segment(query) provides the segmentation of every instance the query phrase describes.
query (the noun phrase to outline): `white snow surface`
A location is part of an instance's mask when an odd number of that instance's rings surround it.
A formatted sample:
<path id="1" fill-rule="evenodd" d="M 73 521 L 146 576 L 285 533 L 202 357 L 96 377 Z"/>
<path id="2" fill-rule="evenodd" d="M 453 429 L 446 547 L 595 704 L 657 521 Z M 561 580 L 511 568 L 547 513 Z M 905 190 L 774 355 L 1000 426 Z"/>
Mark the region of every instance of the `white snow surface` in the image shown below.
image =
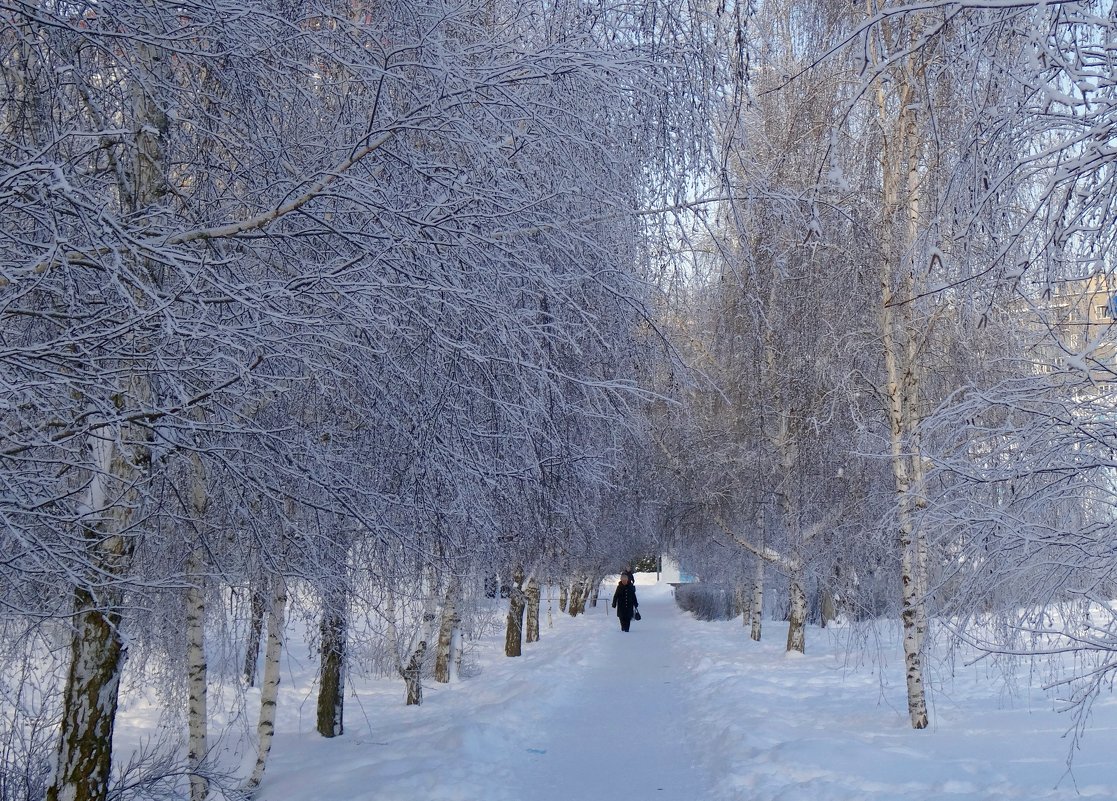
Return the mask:
<path id="1" fill-rule="evenodd" d="M 888 664 L 881 668 L 834 633 L 810 628 L 807 656 L 784 654 L 785 624 L 765 620 L 764 643 L 752 643 L 740 621 L 701 622 L 674 606 L 670 584 L 653 584 L 655 576 L 638 575 L 637 586 L 643 618 L 622 634 L 608 602 L 613 587 L 607 582 L 598 607 L 573 620 L 554 609 L 554 628 L 541 613 L 542 638 L 517 659 L 504 658 L 500 633 L 482 641 L 474 674 L 450 686 L 427 683 L 422 707 L 404 707 L 402 682 L 384 679 L 350 682 L 344 735 L 327 741 L 315 732 L 314 660 L 285 662 L 274 749 L 257 798 L 264 801 L 534 801 L 623 798 L 632 801 L 823 801 L 1117 799 L 1117 698 L 1099 699 L 1085 740 L 1068 774 L 1066 729 L 1072 723 L 1042 691 L 1012 693 L 984 667 L 954 666 L 951 677 L 932 669 L 932 728 L 914 732 L 907 719 L 899 642 L 885 645 Z M 124 713 L 121 737 L 129 739 L 150 723 L 140 705 Z M 250 771 L 252 752 L 241 743 L 244 776 Z"/>

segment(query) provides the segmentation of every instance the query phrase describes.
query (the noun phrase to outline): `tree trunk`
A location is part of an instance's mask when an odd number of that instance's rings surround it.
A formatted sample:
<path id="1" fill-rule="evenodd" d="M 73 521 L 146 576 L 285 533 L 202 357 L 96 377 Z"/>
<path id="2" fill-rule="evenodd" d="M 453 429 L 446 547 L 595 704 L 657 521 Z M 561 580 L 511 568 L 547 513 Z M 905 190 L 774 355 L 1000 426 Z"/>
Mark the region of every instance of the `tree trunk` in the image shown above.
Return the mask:
<path id="1" fill-rule="evenodd" d="M 794 651 L 805 654 L 805 630 L 808 610 L 805 593 L 803 587 L 803 574 L 801 569 L 793 571 L 790 576 L 790 604 L 789 627 L 786 647 L 786 651 Z"/>
<path id="2" fill-rule="evenodd" d="M 74 615 L 70 665 L 63 697 L 57 756 L 53 778 L 46 794 L 47 801 L 100 801 L 107 796 L 112 760 L 112 741 L 120 680 L 126 653 L 119 633 L 121 594 L 110 582 L 129 571 L 134 550 L 134 536 L 127 533 L 141 499 L 135 488 L 151 471 L 150 429 L 130 423 L 118 427 L 104 426 L 87 437 L 93 461 L 85 501 L 91 521 L 83 530 L 93 586 L 109 586 L 94 595 L 79 578 L 74 589 Z M 169 84 L 169 62 L 164 51 L 148 42 L 136 48 L 136 74 L 127 86 L 132 96 L 133 147 L 130 152 L 131 186 L 122 176 L 118 182 L 120 210 L 126 214 L 145 213 L 166 194 L 166 152 L 168 118 L 156 92 Z M 129 358 L 140 360 L 151 348 L 141 328 L 129 330 L 119 344 L 121 353 L 132 353 L 118 371 L 124 377 L 112 400 L 123 413 L 151 406 L 153 394 L 146 369 L 130 369 Z M 156 288 L 160 285 L 158 268 L 153 264 L 138 264 Z M 138 296 L 152 287 L 134 288 Z"/>
<path id="3" fill-rule="evenodd" d="M 593 579 L 592 587 L 590 595 L 590 606 L 593 608 L 597 608 L 602 580 L 599 576 L 595 575 Z"/>
<path id="4" fill-rule="evenodd" d="M 928 720 L 923 681 L 923 641 L 926 624 L 920 566 L 926 564 L 922 535 L 917 534 L 913 514 L 914 496 L 909 458 L 917 463 L 923 456 L 917 451 L 909 456 L 910 448 L 916 447 L 917 353 L 912 322 L 897 320 L 891 281 L 902 260 L 911 260 L 907 250 L 915 246 L 919 216 L 918 168 L 919 134 L 914 103 L 916 76 L 910 55 L 894 76 L 890 91 L 897 94 L 899 109 L 890 143 L 881 154 L 882 195 L 885 211 L 880 277 L 880 331 L 885 360 L 885 396 L 890 433 L 892 476 L 895 481 L 899 535 L 901 599 L 900 619 L 904 625 L 904 657 L 907 677 L 908 709 L 912 728 L 926 728 Z M 887 124 L 889 104 L 884 82 L 878 77 L 876 91 L 881 125 Z M 915 263 L 908 265 L 906 295 L 915 298 Z M 894 229 L 900 208 L 906 209 L 903 241 L 898 241 Z M 910 317 L 910 304 L 904 304 L 904 314 Z"/>
<path id="5" fill-rule="evenodd" d="M 584 614 L 588 603 L 593 594 L 593 588 L 594 586 L 591 577 L 585 577 L 583 580 L 583 590 L 581 604 L 581 613 Z"/>
<path id="6" fill-rule="evenodd" d="M 46 794 L 47 801 L 103 801 L 107 798 L 112 756 L 112 743 L 120 677 L 123 669 L 124 649 L 118 630 L 120 618 L 118 613 L 102 611 L 91 594 L 81 587 L 75 591 L 75 628 L 71 644 L 71 663 L 63 696 L 63 712 L 54 779 Z"/>
<path id="7" fill-rule="evenodd" d="M 344 589 L 331 588 L 323 601 L 322 618 L 320 624 L 320 682 L 317 705 L 317 731 L 325 738 L 343 735 L 344 730 L 343 722 L 347 633 L 347 616 L 348 598 Z"/>
<path id="8" fill-rule="evenodd" d="M 799 445 L 798 434 L 791 409 L 785 405 L 780 411 L 778 444 L 781 456 L 781 500 L 785 527 L 790 544 L 791 556 L 788 561 L 789 571 L 789 626 L 786 650 L 805 653 L 805 628 L 807 620 L 807 606 L 803 583 L 802 553 L 803 535 L 801 524 L 801 510 L 796 482 L 796 467 L 798 463 Z"/>
<path id="9" fill-rule="evenodd" d="M 206 554 L 203 535 L 208 504 L 205 467 L 197 453 L 191 455 L 194 478 L 190 499 L 192 520 L 199 540 L 192 552 L 187 566 L 186 619 L 188 706 L 188 738 L 187 761 L 190 774 L 190 801 L 204 801 L 209 792 L 209 782 L 204 776 L 203 763 L 208 753 L 208 668 L 205 650 L 205 576 Z"/>
<path id="10" fill-rule="evenodd" d="M 917 592 L 918 581 L 915 576 L 915 556 L 913 552 L 914 543 L 907 537 L 902 537 L 901 544 L 902 621 L 904 634 L 903 641 L 909 714 L 913 729 L 925 729 L 929 722 L 922 676 L 922 647 L 925 630 L 924 615 L 922 609 L 922 599 Z"/>
<path id="11" fill-rule="evenodd" d="M 459 617 L 459 624 L 454 627 L 451 642 L 450 681 L 455 682 L 459 680 L 463 656 L 463 633 L 461 629 Z"/>
<path id="12" fill-rule="evenodd" d="M 750 638 L 755 641 L 761 641 L 764 577 L 765 568 L 763 559 L 755 558 L 755 575 L 751 605 L 751 625 Z"/>
<path id="13" fill-rule="evenodd" d="M 255 686 L 260 648 L 260 644 L 263 638 L 264 622 L 267 610 L 267 598 L 262 585 L 258 580 L 252 580 L 250 587 L 250 614 L 249 629 L 246 646 L 244 669 L 244 675 L 246 686 L 251 687 Z"/>
<path id="14" fill-rule="evenodd" d="M 822 594 L 821 611 L 821 625 L 824 628 L 831 622 L 837 619 L 838 615 L 836 599 L 832 591 L 828 588 L 823 590 Z"/>
<path id="15" fill-rule="evenodd" d="M 203 568 L 206 553 L 202 547 L 194 548 L 188 566 L 188 577 L 189 585 L 186 595 L 187 682 L 188 688 L 188 737 L 187 762 L 190 773 L 190 801 L 204 801 L 209 791 L 209 785 L 202 769 L 203 763 L 208 753 L 208 719 L 207 696 L 208 669 L 205 651 L 205 586 Z"/>
<path id="16" fill-rule="evenodd" d="M 405 705 L 421 705 L 423 699 L 422 674 L 425 661 L 435 629 L 437 602 L 439 595 L 438 583 L 433 573 L 426 578 L 423 608 L 408 645 L 405 658 L 400 658 L 397 643 L 397 668 L 406 685 Z M 400 641 L 395 617 L 396 611 L 394 597 L 389 593 L 389 604 L 391 640 L 395 644 Z"/>
<path id="17" fill-rule="evenodd" d="M 524 579 L 522 570 L 517 569 L 513 577 L 513 585 L 510 591 L 509 600 L 509 611 L 507 617 L 505 651 L 507 657 L 521 657 L 522 649 L 522 639 L 523 619 L 525 607 L 525 599 L 522 587 Z"/>
<path id="18" fill-rule="evenodd" d="M 528 582 L 525 589 L 526 601 L 526 613 L 525 636 L 526 642 L 531 643 L 539 641 L 540 637 L 539 611 L 540 607 L 541 589 L 534 575 Z"/>
<path id="19" fill-rule="evenodd" d="M 451 681 L 452 648 L 454 632 L 459 628 L 461 619 L 458 609 L 458 583 L 455 578 L 451 578 L 448 584 L 443 607 L 439 632 L 434 677 L 436 682 L 447 683 Z"/>
<path id="20" fill-rule="evenodd" d="M 568 612 L 570 616 L 575 617 L 584 612 L 584 603 L 585 599 L 584 590 L 584 580 L 580 577 L 572 581 L 569 592 L 568 601 Z"/>
<path id="21" fill-rule="evenodd" d="M 565 582 L 560 582 L 559 587 L 559 598 L 558 600 L 560 612 L 564 613 L 567 611 L 568 599 L 568 590 Z"/>
<path id="22" fill-rule="evenodd" d="M 889 70 L 891 80 L 887 89 L 883 77 L 875 79 L 877 110 L 882 130 L 891 131 L 880 154 L 882 185 L 882 251 L 880 261 L 881 307 L 879 317 L 884 362 L 886 414 L 890 429 L 891 462 L 896 494 L 902 592 L 901 618 L 903 626 L 909 714 L 913 728 L 921 729 L 929 725 L 922 675 L 921 655 L 925 625 L 920 570 L 925 564 L 921 537 L 916 531 L 913 513 L 915 503 L 910 460 L 918 467 L 922 456 L 917 447 L 918 357 L 910 303 L 903 303 L 904 325 L 897 319 L 892 280 L 903 262 L 907 262 L 905 294 L 910 298 L 916 297 L 915 265 L 910 250 L 915 246 L 920 226 L 919 166 L 921 149 L 915 88 L 921 81 L 922 67 L 915 62 L 915 55 L 908 55 Z M 903 213 L 902 235 L 897 230 L 898 217 Z M 872 4 L 867 1 L 867 13 L 873 13 Z M 897 108 L 895 120 L 891 118 L 891 108 Z M 894 104 L 887 96 L 888 91 L 894 93 Z M 918 35 L 913 27 L 910 36 Z"/>
<path id="23" fill-rule="evenodd" d="M 254 769 L 243 789 L 250 790 L 258 787 L 263 777 L 274 735 L 280 678 L 280 663 L 284 642 L 284 622 L 287 599 L 286 579 L 277 573 L 271 580 L 272 588 L 271 601 L 268 612 L 267 635 L 263 683 L 261 689 L 261 707 L 257 730 L 258 754 Z"/>
<path id="24" fill-rule="evenodd" d="M 115 431 L 110 430 L 88 437 L 94 466 L 85 496 L 94 523 L 83 530 L 90 566 L 96 571 L 95 584 L 110 583 L 97 596 L 79 584 L 74 589 L 74 621 L 71 646 L 71 662 L 62 699 L 62 712 L 54 777 L 46 795 L 47 801 L 101 801 L 107 797 L 112 759 L 112 739 L 118 702 L 118 691 L 126 653 L 119 631 L 121 592 L 110 582 L 130 569 L 135 540 L 120 533 L 126 530 L 139 500 L 127 486 L 137 480 L 151 459 L 146 444 L 137 444 L 129 457 L 117 442 L 146 443 L 147 432 L 130 427 Z"/>
<path id="25" fill-rule="evenodd" d="M 412 651 L 411 656 L 406 666 L 401 670 L 406 686 L 406 705 L 421 705 L 423 699 L 422 676 L 422 668 L 428 645 L 426 638 L 420 640 L 416 648 Z"/>

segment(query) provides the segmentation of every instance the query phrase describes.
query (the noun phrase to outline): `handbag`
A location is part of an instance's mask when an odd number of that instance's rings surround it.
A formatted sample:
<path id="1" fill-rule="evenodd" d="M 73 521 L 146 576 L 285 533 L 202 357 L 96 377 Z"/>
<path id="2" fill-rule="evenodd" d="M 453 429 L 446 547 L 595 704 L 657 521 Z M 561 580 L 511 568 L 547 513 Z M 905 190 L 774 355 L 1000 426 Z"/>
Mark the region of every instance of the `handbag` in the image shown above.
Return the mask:
<path id="1" fill-rule="evenodd" d="M 637 621 L 641 620 L 641 616 L 639 611 L 637 609 L 634 613 L 634 620 L 638 620 Z"/>

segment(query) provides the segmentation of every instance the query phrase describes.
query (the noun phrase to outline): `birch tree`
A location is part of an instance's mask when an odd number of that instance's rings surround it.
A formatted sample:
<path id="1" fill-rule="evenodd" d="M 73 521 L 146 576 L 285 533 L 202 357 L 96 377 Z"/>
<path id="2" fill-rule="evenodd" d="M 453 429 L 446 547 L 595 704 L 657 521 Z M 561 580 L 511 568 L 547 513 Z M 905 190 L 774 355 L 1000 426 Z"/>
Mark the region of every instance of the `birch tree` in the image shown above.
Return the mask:
<path id="1" fill-rule="evenodd" d="M 1113 242 L 1113 155 L 1101 144 L 1112 125 L 1114 30 L 1111 7 L 1086 1 L 1051 7 L 1032 2 L 1000 13 L 974 6 L 957 12 L 953 22 L 969 46 L 962 63 L 981 79 L 982 94 L 967 123 L 984 144 L 966 153 L 951 186 L 957 224 L 964 227 L 969 268 L 959 276 L 1001 332 L 1001 357 L 985 380 L 965 382 L 927 421 L 940 440 L 934 476 L 940 485 L 928 509 L 952 558 L 942 582 L 949 609 L 960 614 L 962 640 L 1007 657 L 1076 652 L 1089 667 L 1062 675 L 1069 707 L 1076 709 L 1076 737 L 1083 729 L 1090 703 L 1113 670 L 1113 617 L 1108 600 L 1111 569 L 1097 551 L 1097 534 L 1110 525 L 1112 411 L 1102 388 L 1112 373 L 1110 332 L 1079 311 L 1067 317 L 1058 288 L 1066 278 L 1106 287 L 1113 268 L 1105 256 Z M 1050 625 L 1054 609 L 1061 624 Z"/>
<path id="2" fill-rule="evenodd" d="M 17 6 L 3 16 L 4 107 L 0 281 L 1 387 L 0 510 L 4 553 L 0 603 L 34 620 L 68 618 L 75 626 L 52 798 L 104 798 L 109 791 L 113 715 L 131 609 L 171 596 L 170 587 L 209 588 L 204 560 L 135 562 L 135 549 L 167 556 L 154 532 L 170 517 L 153 487 L 174 478 L 184 452 L 197 455 L 212 495 L 193 509 L 210 530 L 223 512 L 237 521 L 221 554 L 239 560 L 222 580 L 253 588 L 267 575 L 268 625 L 257 763 L 246 785 L 261 782 L 279 699 L 277 666 L 291 569 L 313 566 L 311 509 L 335 518 L 338 544 L 369 555 L 385 581 L 421 582 L 432 567 L 414 554 L 504 553 L 509 507 L 530 500 L 557 531 L 598 505 L 594 485 L 609 474 L 636 406 L 631 342 L 646 317 L 647 286 L 658 211 L 685 194 L 689 172 L 711 155 L 704 114 L 722 81 L 709 58 L 715 19 L 658 2 L 603 10 L 490 3 L 357 10 L 350 2 L 205 4 L 128 0 L 110 5 L 81 2 Z M 201 662 L 196 652 L 192 762 L 202 752 Z M 73 609 L 58 608 L 44 587 L 73 588 Z M 543 473 L 561 473 L 560 494 L 543 500 Z M 521 551 L 536 551 L 531 528 L 516 533 Z M 192 621 L 204 617 L 199 594 L 191 599 Z M 298 535 L 275 524 L 296 519 Z"/>
<path id="3" fill-rule="evenodd" d="M 828 109 L 843 98 L 844 75 L 832 64 L 814 73 L 810 82 L 786 82 L 810 57 L 809 46 L 826 39 L 843 13 L 829 7 L 772 4 L 756 13 L 754 38 L 750 43 L 750 102 L 722 124 L 732 145 L 723 187 L 729 196 L 709 234 L 703 259 L 709 278 L 693 288 L 692 329 L 682 332 L 698 366 L 709 375 L 716 388 L 692 400 L 696 441 L 673 449 L 694 454 L 697 465 L 680 470 L 694 480 L 690 492 L 707 510 L 706 531 L 722 535 L 725 545 L 741 547 L 761 564 L 742 563 L 733 581 L 749 584 L 757 638 L 763 606 L 764 563 L 786 575 L 790 613 L 788 649 L 802 651 L 808 613 L 807 584 L 830 574 L 833 557 L 824 546 L 837 522 L 851 515 L 846 476 L 866 473 L 863 456 L 853 449 L 872 397 L 866 378 L 873 368 L 863 351 L 869 319 L 851 299 L 864 298 L 869 285 L 859 257 L 869 243 L 864 227 L 844 209 L 848 187 L 840 177 L 843 164 L 828 157 L 833 130 Z"/>

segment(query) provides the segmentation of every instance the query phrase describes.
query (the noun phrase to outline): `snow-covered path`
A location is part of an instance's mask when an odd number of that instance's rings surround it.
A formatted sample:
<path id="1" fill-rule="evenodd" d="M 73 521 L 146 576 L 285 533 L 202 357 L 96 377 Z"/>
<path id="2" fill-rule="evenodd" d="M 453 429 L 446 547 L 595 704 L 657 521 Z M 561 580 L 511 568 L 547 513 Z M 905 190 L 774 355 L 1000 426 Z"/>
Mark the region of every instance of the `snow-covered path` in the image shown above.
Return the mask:
<path id="1" fill-rule="evenodd" d="M 402 686 L 390 681 L 376 682 L 347 701 L 347 734 L 330 742 L 313 733 L 314 693 L 296 667 L 288 695 L 301 697 L 280 700 L 280 730 L 259 801 L 569 801 L 584 798 L 662 799 L 666 801 L 708 801 L 707 778 L 697 769 L 688 728 L 692 723 L 683 658 L 675 644 L 680 626 L 695 625 L 673 602 L 669 585 L 638 587 L 642 619 L 624 634 L 609 606 L 612 588 L 605 586 L 599 606 L 574 620 L 554 609 L 554 627 L 543 624 L 542 642 L 525 647 L 524 657 L 509 660 L 497 651 L 495 639 L 480 656 L 480 673 L 451 686 L 427 684 L 422 707 L 402 707 Z"/>
<path id="2" fill-rule="evenodd" d="M 573 619 L 554 610 L 552 627 L 544 614 L 542 641 L 527 647 L 521 659 L 504 658 L 499 631 L 480 641 L 474 655 L 474 672 L 455 685 L 428 685 L 422 707 L 403 707 L 403 684 L 387 679 L 352 681 L 346 702 L 346 735 L 328 741 L 314 733 L 314 659 L 298 662 L 295 647 L 284 672 L 276 744 L 258 799 L 262 801 L 566 801 L 621 798 L 637 801 L 1064 801 L 1117 801 L 1117 696 L 1100 698 L 1071 778 L 1065 772 L 1067 718 L 1054 712 L 1044 692 L 1005 684 L 990 665 L 935 664 L 928 675 L 934 690 L 931 729 L 914 733 L 907 724 L 899 647 L 884 630 L 860 649 L 813 627 L 808 632 L 808 656 L 787 656 L 782 649 L 787 625 L 766 620 L 764 643 L 751 643 L 739 621 L 702 623 L 676 609 L 669 585 L 649 586 L 643 576 L 637 586 L 644 619 L 622 634 L 605 598 L 599 607 Z M 122 736 L 132 741 L 155 724 L 138 708 L 126 713 Z M 243 776 L 252 757 L 248 739 L 225 739 L 226 761 L 240 760 Z M 883 670 L 872 663 L 879 647 L 886 657 Z"/>
<path id="3" fill-rule="evenodd" d="M 597 627 L 583 652 L 588 655 L 578 686 L 550 711 L 542 746 L 519 757 L 521 764 L 515 772 L 522 791 L 517 797 L 551 801 L 588 798 L 670 799 L 674 801 L 702 801 L 709 796 L 691 750 L 692 740 L 683 729 L 690 724 L 689 706 L 683 692 L 681 662 L 672 646 L 672 634 L 681 614 L 664 587 L 640 591 L 642 621 L 633 621 L 630 633 L 622 633 L 614 615 Z"/>

